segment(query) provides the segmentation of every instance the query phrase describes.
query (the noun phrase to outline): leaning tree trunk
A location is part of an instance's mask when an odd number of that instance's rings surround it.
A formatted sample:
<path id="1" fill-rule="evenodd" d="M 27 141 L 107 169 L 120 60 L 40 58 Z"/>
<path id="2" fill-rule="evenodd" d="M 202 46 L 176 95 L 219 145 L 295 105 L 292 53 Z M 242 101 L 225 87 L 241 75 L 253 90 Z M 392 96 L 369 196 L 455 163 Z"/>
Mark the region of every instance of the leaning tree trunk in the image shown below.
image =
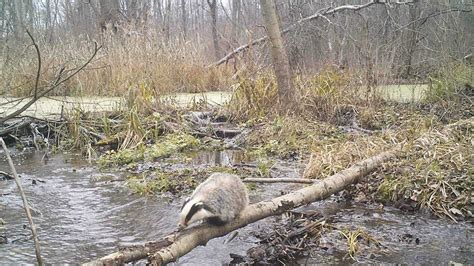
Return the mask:
<path id="1" fill-rule="evenodd" d="M 292 88 L 291 73 L 287 53 L 283 43 L 275 2 L 274 0 L 260 0 L 262 14 L 271 46 L 271 53 L 274 71 L 277 79 L 279 100 L 281 105 L 287 105 L 292 102 Z"/>

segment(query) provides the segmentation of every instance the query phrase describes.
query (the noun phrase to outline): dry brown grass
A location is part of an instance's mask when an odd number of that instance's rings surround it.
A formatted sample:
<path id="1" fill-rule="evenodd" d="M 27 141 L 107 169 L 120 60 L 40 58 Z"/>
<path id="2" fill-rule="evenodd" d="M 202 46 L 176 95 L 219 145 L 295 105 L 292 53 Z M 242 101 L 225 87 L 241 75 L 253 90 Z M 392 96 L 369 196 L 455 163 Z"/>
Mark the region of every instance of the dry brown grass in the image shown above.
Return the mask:
<path id="1" fill-rule="evenodd" d="M 242 75 L 235 86 L 235 93 L 230 104 L 229 108 L 234 117 L 244 121 L 249 120 L 256 120 L 266 117 L 273 117 L 289 113 L 294 113 L 306 117 L 310 120 L 316 120 L 333 123 L 339 125 L 348 123 L 352 117 L 345 117 L 348 112 L 356 112 L 359 107 L 365 108 L 368 107 L 376 108 L 379 99 L 370 94 L 364 94 L 360 86 L 360 78 L 357 72 L 345 72 L 328 67 L 316 74 L 301 74 L 293 77 L 294 97 L 296 101 L 294 112 L 288 112 L 288 110 L 283 110 L 279 103 L 277 92 L 277 86 L 275 78 L 270 69 L 266 69 Z"/>
<path id="2" fill-rule="evenodd" d="M 123 96 L 125 92 L 139 84 L 145 84 L 154 90 L 162 93 L 179 92 L 198 92 L 228 89 L 232 75 L 231 67 L 225 65 L 210 69 L 205 67 L 210 61 L 205 52 L 190 42 L 186 43 L 164 45 L 151 36 L 105 36 L 100 43 L 103 47 L 94 61 L 83 71 L 53 93 L 59 95 Z M 33 50 L 27 44 L 14 48 L 5 49 L 0 58 L 2 64 L 1 75 L 4 82 L 4 92 L 13 96 L 22 96 L 29 95 L 35 78 L 37 60 Z M 75 67 L 85 60 L 90 55 L 93 45 L 91 41 L 59 41 L 53 44 L 45 43 L 39 43 L 43 61 L 43 68 L 40 86 L 46 85 L 57 73 L 62 66 L 66 66 L 67 69 Z"/>

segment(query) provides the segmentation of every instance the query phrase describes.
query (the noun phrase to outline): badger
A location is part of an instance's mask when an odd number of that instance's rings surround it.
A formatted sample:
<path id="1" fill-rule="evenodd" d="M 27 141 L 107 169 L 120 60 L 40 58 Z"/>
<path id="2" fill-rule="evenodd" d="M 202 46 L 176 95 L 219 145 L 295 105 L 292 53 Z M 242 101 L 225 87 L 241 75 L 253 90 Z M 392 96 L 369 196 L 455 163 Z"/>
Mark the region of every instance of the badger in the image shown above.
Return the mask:
<path id="1" fill-rule="evenodd" d="M 204 182 L 198 186 L 190 197 L 186 199 L 182 206 L 178 225 L 179 229 L 183 229 L 189 225 L 196 222 L 201 221 L 207 222 L 214 225 L 223 225 L 235 219 L 248 204 L 249 200 L 247 191 L 245 186 L 238 176 L 226 173 L 214 173 Z"/>

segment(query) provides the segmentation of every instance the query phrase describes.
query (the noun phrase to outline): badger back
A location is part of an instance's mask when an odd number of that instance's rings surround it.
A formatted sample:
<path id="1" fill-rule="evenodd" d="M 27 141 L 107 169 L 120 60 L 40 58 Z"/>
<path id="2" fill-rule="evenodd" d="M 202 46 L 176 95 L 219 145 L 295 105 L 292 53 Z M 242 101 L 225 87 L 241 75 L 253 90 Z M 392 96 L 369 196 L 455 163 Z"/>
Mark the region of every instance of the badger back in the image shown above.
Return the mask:
<path id="1" fill-rule="evenodd" d="M 192 198 L 206 203 L 210 210 L 224 222 L 232 221 L 248 204 L 249 200 L 247 191 L 245 186 L 238 176 L 226 173 L 214 173 L 203 183 L 197 187 L 192 196 Z"/>

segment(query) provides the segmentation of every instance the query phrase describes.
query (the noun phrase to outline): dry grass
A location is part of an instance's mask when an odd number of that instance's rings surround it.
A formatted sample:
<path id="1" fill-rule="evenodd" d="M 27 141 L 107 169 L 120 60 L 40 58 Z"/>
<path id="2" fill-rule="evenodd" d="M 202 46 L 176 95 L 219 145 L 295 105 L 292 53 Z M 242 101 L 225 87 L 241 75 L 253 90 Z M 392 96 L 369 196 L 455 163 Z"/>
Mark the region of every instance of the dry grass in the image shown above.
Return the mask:
<path id="1" fill-rule="evenodd" d="M 179 92 L 199 92 L 223 89 L 229 88 L 232 75 L 231 67 L 225 66 L 209 69 L 205 67 L 209 62 L 207 55 L 190 42 L 186 43 L 165 45 L 152 36 L 143 36 L 105 36 L 100 43 L 103 47 L 93 63 L 66 84 L 54 92 L 54 94 L 63 95 L 123 96 L 129 90 L 143 84 L 160 93 Z M 4 82 L 3 87 L 5 93 L 15 96 L 22 96 L 29 95 L 35 78 L 37 59 L 32 49 L 26 44 L 16 49 L 6 49 L 0 60 L 2 64 L 1 75 Z M 73 68 L 85 60 L 90 54 L 93 46 L 92 42 L 72 41 L 59 41 L 53 45 L 48 43 L 39 43 L 43 61 L 43 68 L 40 86 L 44 86 L 52 80 L 62 66 L 66 66 L 66 69 Z"/>
<path id="2" fill-rule="evenodd" d="M 269 71 L 266 71 L 259 73 L 254 77 L 248 74 L 238 80 L 237 84 L 234 85 L 234 94 L 229 105 L 229 109 L 233 116 L 241 120 L 258 119 L 264 117 L 268 114 L 273 113 L 278 110 L 276 109 L 277 95 L 277 86 L 275 76 Z"/>
<path id="3" fill-rule="evenodd" d="M 389 149 L 391 145 L 389 141 L 381 137 L 361 136 L 355 136 L 344 139 L 320 140 L 313 143 L 312 153 L 306 168 L 303 174 L 303 178 L 316 178 L 321 179 L 335 174 L 340 171 L 349 167 L 357 162 Z"/>
<path id="4" fill-rule="evenodd" d="M 473 217 L 472 189 L 474 185 L 474 156 L 472 152 L 474 148 L 473 136 L 474 130 L 474 118 L 469 118 L 441 128 L 432 128 L 424 135 L 405 147 L 406 153 L 397 161 L 387 166 L 383 174 L 384 178 L 378 189 L 378 193 L 381 198 L 395 202 L 401 202 L 405 205 L 412 205 L 416 208 L 424 208 L 439 216 L 446 216 L 455 221 Z"/>
<path id="5" fill-rule="evenodd" d="M 376 106 L 378 102 L 372 94 L 368 95 L 361 93 L 360 80 L 357 73 L 345 72 L 328 67 L 324 69 L 317 74 L 311 75 L 302 74 L 294 77 L 293 81 L 295 98 L 297 100 L 295 113 L 305 116 L 310 120 L 316 120 L 328 122 L 335 124 L 342 124 L 346 123 L 347 118 L 344 116 L 348 109 L 353 109 L 359 107 Z M 268 69 L 242 75 L 235 87 L 235 94 L 229 106 L 231 113 L 237 118 L 244 121 L 261 119 L 265 117 L 274 117 L 281 114 L 285 114 L 287 110 L 281 110 L 278 104 L 277 85 L 274 75 Z"/>

